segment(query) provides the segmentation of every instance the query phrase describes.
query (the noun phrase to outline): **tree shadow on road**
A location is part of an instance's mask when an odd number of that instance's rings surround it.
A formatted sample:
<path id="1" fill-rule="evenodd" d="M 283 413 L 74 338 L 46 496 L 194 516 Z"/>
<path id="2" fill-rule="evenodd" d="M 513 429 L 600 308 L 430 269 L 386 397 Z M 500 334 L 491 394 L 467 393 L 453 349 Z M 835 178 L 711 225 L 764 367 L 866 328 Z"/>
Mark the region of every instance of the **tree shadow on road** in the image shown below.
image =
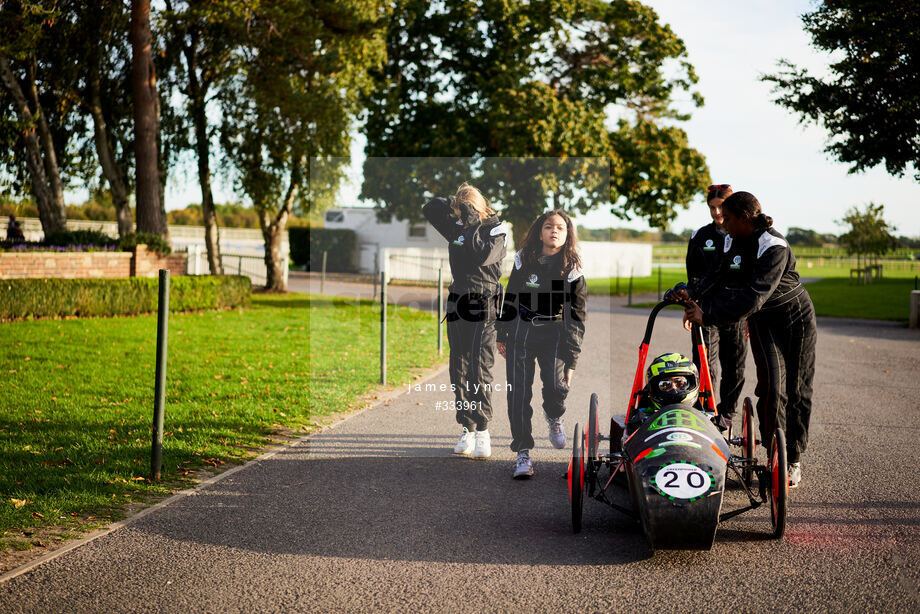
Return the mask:
<path id="1" fill-rule="evenodd" d="M 570 508 L 564 476 L 566 462 L 536 460 L 534 479 L 523 481 L 511 480 L 512 462 L 505 460 L 478 461 L 446 455 L 445 446 L 431 447 L 431 436 L 332 435 L 317 438 L 311 451 L 296 445 L 256 464 L 132 524 L 135 529 L 160 534 L 172 540 L 209 544 L 267 553 L 392 560 L 498 564 L 557 565 L 609 565 L 634 563 L 654 556 L 637 523 L 594 500 L 585 500 L 583 531 L 572 534 Z M 738 530 L 718 531 L 717 542 L 759 540 L 763 535 Z M 621 492 L 624 505 L 628 496 Z"/>

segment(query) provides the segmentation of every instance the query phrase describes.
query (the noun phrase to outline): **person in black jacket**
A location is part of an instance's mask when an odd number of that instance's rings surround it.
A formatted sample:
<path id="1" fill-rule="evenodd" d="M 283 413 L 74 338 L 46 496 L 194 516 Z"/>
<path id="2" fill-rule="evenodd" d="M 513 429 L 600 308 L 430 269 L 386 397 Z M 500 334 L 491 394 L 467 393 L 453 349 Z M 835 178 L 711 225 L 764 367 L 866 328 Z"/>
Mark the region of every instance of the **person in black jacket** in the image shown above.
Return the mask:
<path id="1" fill-rule="evenodd" d="M 708 293 L 700 302 L 687 308 L 683 320 L 688 328 L 690 321 L 705 325 L 719 325 L 747 318 L 753 355 L 757 369 L 757 406 L 762 440 L 765 446 L 776 427 L 785 429 L 790 486 L 797 486 L 801 480 L 801 457 L 807 446 L 815 366 L 816 326 L 813 304 L 795 269 L 795 257 L 784 237 L 772 228 L 772 218 L 763 214 L 758 200 L 748 192 L 735 192 L 722 203 L 723 223 L 731 238 L 726 244 L 720 277 L 734 281 L 728 284 L 736 290 L 729 293 Z"/>
<path id="2" fill-rule="evenodd" d="M 486 200 L 475 187 L 463 184 L 452 199 L 434 198 L 423 207 L 423 214 L 436 230 L 447 239 L 452 280 L 447 301 L 447 332 L 450 349 L 449 364 L 450 381 L 455 395 L 456 418 L 463 430 L 453 453 L 480 459 L 488 458 L 492 453 L 488 425 L 492 415 L 491 391 L 495 344 L 495 325 L 501 289 L 501 265 L 506 253 L 505 240 L 507 229 L 498 219 Z"/>
<path id="3" fill-rule="evenodd" d="M 508 382 L 508 412 L 512 435 L 511 450 L 518 453 L 513 476 L 516 480 L 533 476 L 533 466 L 529 451 L 535 446 L 532 434 L 532 387 L 535 374 L 535 361 L 539 364 L 542 383 L 543 408 L 552 445 L 557 448 L 565 447 L 565 434 L 562 423 L 566 399 L 583 340 L 586 311 L 586 283 L 581 272 L 574 226 L 569 216 L 561 210 L 545 212 L 529 228 L 522 249 L 516 253 L 498 325 L 498 351 L 505 357 Z"/>
<path id="4" fill-rule="evenodd" d="M 744 369 L 747 350 L 744 320 L 718 326 L 714 325 L 701 327 L 707 351 L 709 372 L 714 386 L 718 383 L 720 393 L 717 408 L 719 417 L 730 422 L 734 414 L 744 383 Z M 688 278 L 688 289 L 691 297 L 700 301 L 704 292 L 726 290 L 712 283 L 719 270 L 724 253 L 724 245 L 727 234 L 722 225 L 723 220 L 721 207 L 725 199 L 733 193 L 729 184 L 710 185 L 707 191 L 707 204 L 713 221 L 697 230 L 691 235 L 686 256 L 686 266 Z M 699 370 L 700 360 L 696 345 L 693 345 L 693 361 Z"/>
<path id="5" fill-rule="evenodd" d="M 24 234 L 19 223 L 14 214 L 9 214 L 9 218 L 6 237 L 7 241 L 15 243 L 22 242 L 24 241 Z"/>

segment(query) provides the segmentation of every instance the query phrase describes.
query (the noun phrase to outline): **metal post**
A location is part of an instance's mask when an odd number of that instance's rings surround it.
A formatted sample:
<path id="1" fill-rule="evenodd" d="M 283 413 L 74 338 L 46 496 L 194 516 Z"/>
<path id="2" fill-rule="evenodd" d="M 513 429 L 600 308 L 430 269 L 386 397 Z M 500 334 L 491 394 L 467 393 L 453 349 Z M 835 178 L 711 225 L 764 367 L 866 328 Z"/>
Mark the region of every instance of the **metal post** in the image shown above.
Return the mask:
<path id="1" fill-rule="evenodd" d="M 658 272 L 658 285 L 657 300 L 661 302 L 662 294 L 662 273 L 661 266 L 659 263 Z"/>
<path id="2" fill-rule="evenodd" d="M 380 254 L 379 245 L 377 251 L 375 255 L 375 268 L 373 278 L 373 293 L 372 300 L 377 298 L 377 289 L 378 277 L 380 270 L 379 264 Z"/>
<path id="3" fill-rule="evenodd" d="M 438 289 L 437 300 L 438 304 L 437 315 L 437 344 L 438 354 L 442 356 L 443 350 L 442 331 L 443 309 L 443 266 L 439 266 L 438 271 Z"/>
<path id="4" fill-rule="evenodd" d="M 327 257 L 327 252 L 325 249 L 323 252 L 321 276 L 321 283 L 320 294 L 324 294 L 324 288 L 326 275 Z"/>
<path id="5" fill-rule="evenodd" d="M 150 476 L 151 481 L 158 482 L 161 477 L 164 412 L 165 386 L 166 377 L 169 297 L 170 273 L 168 269 L 159 269 L 159 278 L 157 336 L 157 353 L 156 360 L 154 410 Z"/>
<path id="6" fill-rule="evenodd" d="M 242 274 L 242 262 L 243 258 L 241 254 L 238 258 L 238 272 L 237 274 L 241 276 Z"/>
<path id="7" fill-rule="evenodd" d="M 630 273 L 628 289 L 628 306 L 632 306 L 632 301 L 633 279 L 633 267 L 630 268 Z"/>
<path id="8" fill-rule="evenodd" d="M 386 316 L 387 309 L 386 292 L 386 270 L 380 272 L 381 296 L 381 319 L 380 358 L 381 385 L 386 385 Z"/>

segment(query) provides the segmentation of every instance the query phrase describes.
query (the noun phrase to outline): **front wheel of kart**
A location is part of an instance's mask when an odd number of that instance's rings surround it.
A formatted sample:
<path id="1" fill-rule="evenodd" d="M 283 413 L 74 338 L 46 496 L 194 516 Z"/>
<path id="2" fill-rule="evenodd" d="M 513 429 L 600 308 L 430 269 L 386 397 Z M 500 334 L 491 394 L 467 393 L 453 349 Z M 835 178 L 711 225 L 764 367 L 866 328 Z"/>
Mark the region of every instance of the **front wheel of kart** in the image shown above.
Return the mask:
<path id="1" fill-rule="evenodd" d="M 780 539 L 784 534 L 787 517 L 788 495 L 788 473 L 785 435 L 781 429 L 777 428 L 771 442 L 768 460 L 770 476 L 770 490 L 771 520 L 774 538 Z"/>
<path id="2" fill-rule="evenodd" d="M 756 432 L 754 422 L 754 409 L 750 397 L 745 397 L 743 404 L 742 429 L 741 443 L 747 463 L 742 471 L 742 476 L 746 485 L 750 487 L 753 481 L 756 450 Z"/>
<path id="3" fill-rule="evenodd" d="M 584 441 L 580 425 L 576 423 L 573 439 L 573 451 L 568 470 L 568 485 L 571 504 L 573 534 L 581 532 L 584 488 Z"/>
<path id="4" fill-rule="evenodd" d="M 599 443 L 599 431 L 598 408 L 599 400 L 596 393 L 592 393 L 589 404 L 589 413 L 587 429 L 587 435 L 586 456 L 589 464 L 597 460 Z"/>

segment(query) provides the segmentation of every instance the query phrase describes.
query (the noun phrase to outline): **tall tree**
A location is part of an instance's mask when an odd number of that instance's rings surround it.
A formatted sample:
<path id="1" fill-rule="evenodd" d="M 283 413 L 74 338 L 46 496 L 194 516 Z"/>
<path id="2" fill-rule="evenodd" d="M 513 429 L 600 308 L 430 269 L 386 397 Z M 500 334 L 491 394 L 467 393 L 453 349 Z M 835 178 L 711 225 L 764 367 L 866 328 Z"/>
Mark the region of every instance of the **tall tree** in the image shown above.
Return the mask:
<path id="1" fill-rule="evenodd" d="M 345 2 L 282 0 L 256 5 L 248 19 L 237 24 L 243 44 L 239 73 L 221 88 L 223 117 L 221 143 L 237 175 L 238 184 L 257 209 L 265 244 L 268 289 L 285 290 L 280 243 L 288 217 L 295 207 L 309 212 L 337 186 L 350 144 L 349 130 L 360 107 L 359 93 L 368 87 L 367 69 L 382 62 L 384 50 L 382 21 L 385 14 L 384 0 L 350 0 Z M 325 163 L 317 165 L 310 162 L 325 157 Z"/>
<path id="2" fill-rule="evenodd" d="M 136 214 L 138 231 L 156 234 L 168 239 L 168 231 L 162 197 L 162 180 L 158 146 L 159 130 L 159 107 L 153 51 L 153 40 L 150 21 L 150 0 L 131 0 L 130 39 L 132 50 L 132 89 L 134 110 L 135 132 Z"/>
<path id="3" fill-rule="evenodd" d="M 24 158 L 28 180 L 37 205 L 42 226 L 46 236 L 66 229 L 66 216 L 63 194 L 64 186 L 59 161 L 59 151 L 67 146 L 60 139 L 56 142 L 49 116 L 49 109 L 60 117 L 60 123 L 65 123 L 73 108 L 60 99 L 52 83 L 56 77 L 54 69 L 65 70 L 64 66 L 52 67 L 38 57 L 46 50 L 60 50 L 59 42 L 67 38 L 59 36 L 68 24 L 64 19 L 54 25 L 61 13 L 54 3 L 8 1 L 0 4 L 0 77 L 3 95 L 0 100 L 7 144 L 4 166 L 13 166 L 12 174 L 17 175 L 17 158 Z"/>
<path id="4" fill-rule="evenodd" d="M 239 56 L 234 53 L 241 42 L 234 37 L 241 31 L 233 26 L 247 18 L 238 2 L 193 0 L 179 4 L 167 0 L 165 22 L 169 45 L 175 47 L 176 55 L 180 61 L 176 66 L 180 88 L 185 97 L 187 114 L 190 120 L 197 163 L 198 178 L 202 196 L 202 211 L 209 268 L 212 274 L 222 274 L 217 218 L 211 185 L 211 141 L 214 131 L 208 119 L 208 109 L 218 85 L 231 77 L 236 69 L 234 62 Z"/>
<path id="5" fill-rule="evenodd" d="M 133 221 L 129 201 L 132 184 L 129 173 L 133 156 L 128 155 L 131 141 L 130 122 L 133 112 L 129 93 L 131 64 L 124 54 L 124 33 L 128 30 L 129 16 L 124 3 L 111 0 L 96 0 L 83 3 L 80 12 L 81 27 L 76 31 L 76 47 L 83 52 L 78 62 L 80 82 L 74 95 L 79 97 L 83 109 L 92 119 L 92 139 L 88 140 L 109 189 L 115 209 L 119 237 L 133 232 Z M 86 174 L 95 174 L 95 168 Z"/>
<path id="6" fill-rule="evenodd" d="M 628 0 L 537 0 L 523 4 L 496 0 L 446 0 L 436 3 L 413 0 L 397 0 L 387 35 L 388 63 L 376 76 L 378 85 L 369 102 L 367 161 L 362 196 L 381 203 L 381 214 L 419 220 L 419 203 L 430 194 L 454 189 L 461 179 L 476 178 L 503 206 L 502 215 L 513 223 L 515 239 L 519 240 L 534 216 L 549 205 L 580 212 L 605 205 L 617 217 L 641 216 L 657 227 L 666 225 L 709 180 L 704 156 L 688 146 L 685 133 L 669 124 L 687 118 L 671 108 L 673 94 L 690 91 L 697 78 L 685 57 L 685 46 L 648 6 Z M 698 94 L 690 93 L 697 104 L 703 103 Z M 622 121 L 610 119 L 615 110 Z"/>
<path id="7" fill-rule="evenodd" d="M 916 44 L 920 35 L 920 6 L 915 2 L 891 2 L 880 0 L 824 0 L 816 9 L 802 17 L 805 30 L 811 37 L 813 47 L 832 54 L 827 77 L 815 76 L 785 60 L 779 62 L 780 72 L 762 78 L 774 84 L 775 103 L 799 115 L 801 121 L 822 124 L 831 134 L 825 150 L 838 160 L 849 165 L 849 172 L 860 172 L 883 163 L 889 174 L 900 176 L 912 167 L 915 179 L 920 180 L 920 47 Z"/>

